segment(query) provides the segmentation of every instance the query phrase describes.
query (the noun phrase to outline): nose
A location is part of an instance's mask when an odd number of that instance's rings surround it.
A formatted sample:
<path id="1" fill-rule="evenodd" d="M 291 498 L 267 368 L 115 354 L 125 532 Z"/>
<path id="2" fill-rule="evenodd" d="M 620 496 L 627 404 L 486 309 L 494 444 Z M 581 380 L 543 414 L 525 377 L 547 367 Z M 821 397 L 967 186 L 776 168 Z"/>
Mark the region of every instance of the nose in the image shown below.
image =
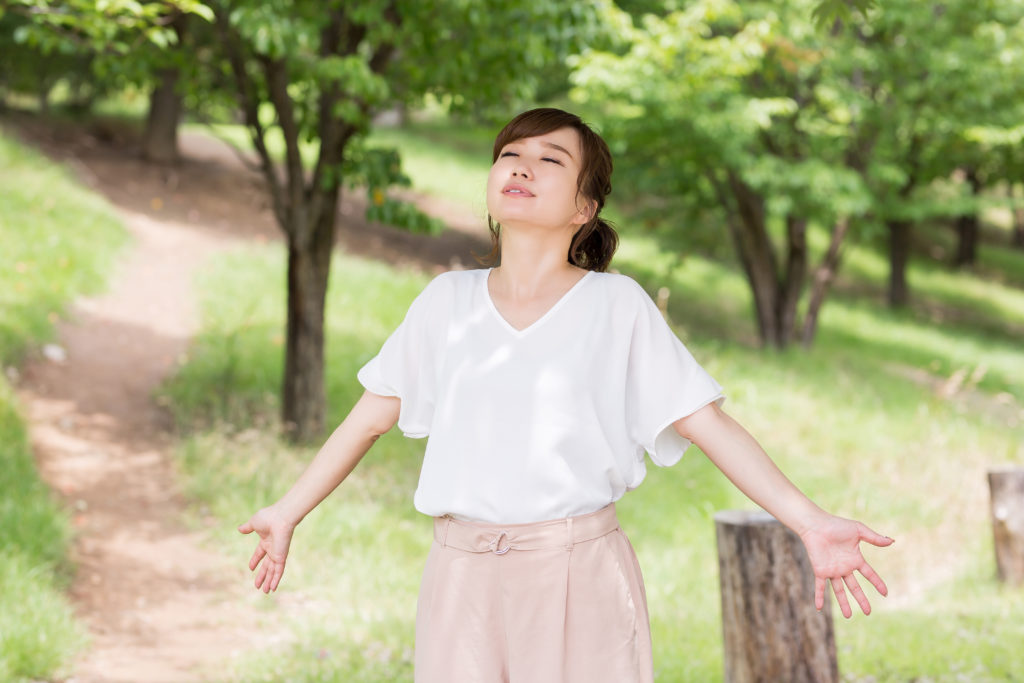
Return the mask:
<path id="1" fill-rule="evenodd" d="M 531 175 L 528 169 L 524 166 L 521 165 L 514 168 L 512 173 L 513 177 L 522 178 L 528 180 L 530 179 Z"/>

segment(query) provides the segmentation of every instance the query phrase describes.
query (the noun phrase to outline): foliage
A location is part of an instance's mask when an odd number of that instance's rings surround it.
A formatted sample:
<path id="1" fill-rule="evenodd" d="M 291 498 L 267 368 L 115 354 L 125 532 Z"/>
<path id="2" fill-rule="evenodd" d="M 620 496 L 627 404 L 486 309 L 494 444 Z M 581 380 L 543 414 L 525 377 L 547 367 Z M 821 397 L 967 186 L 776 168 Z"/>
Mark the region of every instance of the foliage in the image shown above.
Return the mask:
<path id="1" fill-rule="evenodd" d="M 89 0 L 7 0 L 6 11 L 31 18 L 15 31 L 15 40 L 40 49 L 43 53 L 57 52 L 66 53 L 93 52 L 104 56 L 123 57 L 136 54 L 137 50 L 148 41 L 161 48 L 176 43 L 176 36 L 170 25 L 174 17 L 182 13 L 196 14 L 207 19 L 213 19 L 209 9 L 199 0 L 165 0 L 153 1 L 119 0 L 108 2 L 96 2 Z"/>
<path id="2" fill-rule="evenodd" d="M 386 185 L 404 184 L 395 164 L 381 162 L 385 157 L 361 144 L 376 114 L 387 109 L 418 105 L 426 94 L 443 101 L 453 110 L 484 115 L 499 109 L 505 118 L 509 110 L 530 99 L 547 64 L 557 63 L 597 31 L 595 12 L 584 3 L 561 6 L 543 1 L 483 3 L 460 0 L 431 3 L 370 1 L 327 4 L 307 2 L 268 3 L 251 1 L 210 3 L 222 20 L 221 44 L 232 45 L 224 36 L 236 36 L 235 58 L 223 51 L 210 53 L 211 58 L 224 57 L 233 64 L 210 62 L 207 72 L 224 76 L 211 85 L 222 92 L 236 92 L 244 109 L 257 102 L 274 104 L 272 111 L 257 106 L 246 122 L 257 138 L 279 128 L 286 139 L 317 141 L 323 146 L 312 165 L 318 186 L 342 182 L 365 187 L 372 211 L 388 214 L 401 226 L 406 216 L 415 228 L 439 228 L 410 209 L 399 211 L 391 200 L 379 198 Z M 268 67 L 274 65 L 274 77 L 287 84 L 287 91 L 274 89 Z"/>
<path id="3" fill-rule="evenodd" d="M 984 201 L 961 190 L 952 195 L 935 181 L 948 179 L 959 166 L 980 164 L 979 131 L 1002 131 L 1021 120 L 1019 43 L 1012 40 L 1023 28 L 1024 3 L 949 3 L 925 11 L 915 2 L 855 3 L 857 11 L 834 12 L 846 2 L 818 3 L 802 0 L 779 3 L 702 0 L 670 11 L 633 17 L 609 8 L 604 21 L 617 30 L 618 45 L 614 49 L 586 51 L 574 64 L 575 100 L 595 110 L 612 142 L 630 194 L 639 195 L 638 216 L 654 223 L 679 213 L 690 219 L 689 244 L 707 250 L 729 239 L 749 277 L 763 339 L 778 344 L 769 324 L 772 315 L 790 309 L 803 286 L 805 224 L 827 228 L 849 218 L 860 236 L 878 235 L 892 221 L 912 222 L 981 209 Z M 1011 162 L 986 164 L 989 182 L 1008 177 Z M 829 31 L 813 24 L 812 16 L 837 19 Z M 790 320 L 776 322 L 783 345 Z M 1003 160 L 1013 155 L 1003 146 Z"/>
<path id="4" fill-rule="evenodd" d="M 8 66 L 16 83 L 49 62 L 57 63 L 46 72 L 53 78 L 74 76 L 83 81 L 88 73 L 92 86 L 99 91 L 149 82 L 158 68 L 171 64 L 186 64 L 185 55 L 176 49 L 181 40 L 174 23 L 184 16 L 195 16 L 206 20 L 213 19 L 209 8 L 198 0 L 120 0 L 109 2 L 94 2 L 90 0 L 10 0 L 0 12 L 0 50 L 5 46 L 21 51 L 23 57 Z"/>

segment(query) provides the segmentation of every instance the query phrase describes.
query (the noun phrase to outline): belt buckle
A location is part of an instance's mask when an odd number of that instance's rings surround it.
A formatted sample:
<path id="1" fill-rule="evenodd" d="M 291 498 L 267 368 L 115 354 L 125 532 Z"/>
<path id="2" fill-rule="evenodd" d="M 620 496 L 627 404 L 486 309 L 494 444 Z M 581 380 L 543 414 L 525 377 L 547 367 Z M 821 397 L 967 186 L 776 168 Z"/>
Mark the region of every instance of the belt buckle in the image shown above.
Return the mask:
<path id="1" fill-rule="evenodd" d="M 491 544 L 492 546 L 492 552 L 496 555 L 505 555 L 512 547 L 512 546 L 508 539 L 508 535 L 506 531 L 502 531 Z M 506 543 L 505 547 L 501 547 L 501 540 L 505 539 Z"/>

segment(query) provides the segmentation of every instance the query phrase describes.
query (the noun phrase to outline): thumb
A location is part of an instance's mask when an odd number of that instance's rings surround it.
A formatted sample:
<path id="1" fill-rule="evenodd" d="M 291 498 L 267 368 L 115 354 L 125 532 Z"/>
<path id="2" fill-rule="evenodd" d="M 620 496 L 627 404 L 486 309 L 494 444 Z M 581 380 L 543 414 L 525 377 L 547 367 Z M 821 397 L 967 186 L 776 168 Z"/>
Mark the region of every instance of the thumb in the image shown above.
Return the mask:
<path id="1" fill-rule="evenodd" d="M 894 539 L 877 533 L 863 524 L 858 522 L 858 526 L 861 539 L 876 546 L 885 547 L 894 543 Z"/>
<path id="2" fill-rule="evenodd" d="M 237 527 L 238 531 L 243 534 L 248 534 L 255 530 L 250 520 Z"/>

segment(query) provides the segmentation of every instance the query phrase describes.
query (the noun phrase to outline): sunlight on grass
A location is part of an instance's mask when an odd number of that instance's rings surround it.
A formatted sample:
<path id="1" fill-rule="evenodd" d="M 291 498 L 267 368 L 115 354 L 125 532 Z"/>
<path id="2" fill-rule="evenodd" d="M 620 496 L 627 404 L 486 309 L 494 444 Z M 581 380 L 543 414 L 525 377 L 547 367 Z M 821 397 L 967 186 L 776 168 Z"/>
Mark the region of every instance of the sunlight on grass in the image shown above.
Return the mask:
<path id="1" fill-rule="evenodd" d="M 0 362 L 15 364 L 28 345 L 49 338 L 68 301 L 77 293 L 95 290 L 103 281 L 103 274 L 117 248 L 124 240 L 122 229 L 104 201 L 71 180 L 68 171 L 0 134 L 0 206 L 0 340 Z"/>

